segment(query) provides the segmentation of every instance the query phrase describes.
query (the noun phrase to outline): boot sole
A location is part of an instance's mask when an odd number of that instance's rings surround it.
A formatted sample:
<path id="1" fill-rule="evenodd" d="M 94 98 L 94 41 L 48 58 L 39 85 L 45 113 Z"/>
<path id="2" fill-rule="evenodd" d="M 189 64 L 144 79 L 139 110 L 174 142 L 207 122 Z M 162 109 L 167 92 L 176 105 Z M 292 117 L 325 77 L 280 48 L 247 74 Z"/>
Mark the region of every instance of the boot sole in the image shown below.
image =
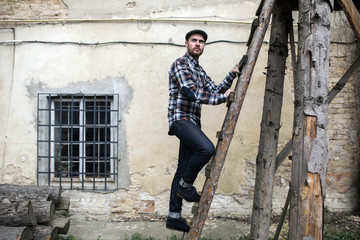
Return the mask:
<path id="1" fill-rule="evenodd" d="M 183 232 L 188 232 L 190 231 L 182 230 L 178 229 L 169 227 L 166 226 L 167 229 L 172 230 Z"/>

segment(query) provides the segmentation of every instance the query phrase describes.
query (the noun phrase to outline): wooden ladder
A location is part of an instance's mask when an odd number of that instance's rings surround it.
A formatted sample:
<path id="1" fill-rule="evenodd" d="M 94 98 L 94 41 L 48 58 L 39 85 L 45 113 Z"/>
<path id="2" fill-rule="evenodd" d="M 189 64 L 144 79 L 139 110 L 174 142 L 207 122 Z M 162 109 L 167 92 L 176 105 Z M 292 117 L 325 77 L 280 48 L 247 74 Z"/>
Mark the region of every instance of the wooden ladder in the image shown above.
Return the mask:
<path id="1" fill-rule="evenodd" d="M 213 197 L 214 197 L 218 182 L 224 163 L 234 132 L 235 128 L 250 81 L 258 57 L 270 20 L 271 15 L 275 0 L 262 0 L 256 14 L 258 18 L 254 19 L 249 39 L 247 45 L 248 47 L 246 55 L 243 56 L 239 64 L 240 74 L 238 78 L 233 96 L 229 97 L 228 108 L 221 130 L 217 134 L 218 141 L 213 159 L 207 166 L 205 172 L 206 179 L 203 188 L 201 198 L 199 203 L 195 203 L 192 210 L 194 216 L 192 220 L 189 233 L 184 233 L 183 239 L 197 239 L 199 238 L 207 216 Z"/>

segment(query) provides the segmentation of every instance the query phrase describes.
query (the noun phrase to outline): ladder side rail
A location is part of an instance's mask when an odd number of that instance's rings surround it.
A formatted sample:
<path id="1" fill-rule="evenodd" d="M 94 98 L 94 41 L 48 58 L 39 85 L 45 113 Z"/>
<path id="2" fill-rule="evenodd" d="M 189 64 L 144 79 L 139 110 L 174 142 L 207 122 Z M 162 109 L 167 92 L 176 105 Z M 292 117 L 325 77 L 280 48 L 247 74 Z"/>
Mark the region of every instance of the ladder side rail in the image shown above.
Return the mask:
<path id="1" fill-rule="evenodd" d="M 263 42 L 270 20 L 273 7 L 275 0 L 265 0 L 259 19 L 259 25 L 254 34 L 254 36 L 247 51 L 248 60 L 243 68 L 243 70 L 240 75 L 235 91 L 235 100 L 228 109 L 222 128 L 223 138 L 218 140 L 218 141 L 212 163 L 212 170 L 209 178 L 206 179 L 199 204 L 199 208 L 192 221 L 190 231 L 184 238 L 187 239 L 197 239 L 199 238 L 207 216 L 213 198 L 217 187 L 217 185 L 227 152 L 233 136 L 235 128 L 242 106 L 254 68 Z"/>

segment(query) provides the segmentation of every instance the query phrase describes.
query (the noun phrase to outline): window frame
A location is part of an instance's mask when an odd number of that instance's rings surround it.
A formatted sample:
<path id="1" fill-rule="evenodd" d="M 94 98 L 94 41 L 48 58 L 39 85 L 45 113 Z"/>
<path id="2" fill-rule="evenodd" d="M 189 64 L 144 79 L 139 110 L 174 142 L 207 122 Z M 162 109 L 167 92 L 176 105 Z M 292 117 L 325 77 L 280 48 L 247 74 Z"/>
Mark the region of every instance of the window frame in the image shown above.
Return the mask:
<path id="1" fill-rule="evenodd" d="M 109 185 L 114 189 L 118 189 L 118 158 L 119 98 L 118 94 L 107 95 L 101 94 L 88 95 L 82 94 L 39 94 L 38 102 L 38 185 L 40 177 L 44 178 L 47 173 L 47 178 L 44 184 L 53 185 L 65 185 L 70 189 L 76 188 L 97 190 L 101 189 L 108 190 Z M 57 171 L 56 167 L 56 147 L 57 143 L 61 146 L 70 145 L 72 154 L 65 156 L 60 155 L 60 166 L 62 167 L 62 161 L 67 161 L 67 170 L 62 177 L 62 171 Z M 39 150 L 41 143 L 48 143 L 48 156 L 39 154 L 44 151 Z M 40 171 L 40 159 L 44 160 L 44 157 L 47 161 L 48 171 Z M 66 134 L 70 132 L 72 136 L 70 141 L 64 141 L 62 138 L 62 133 L 65 129 Z M 93 129 L 93 136 L 94 140 L 88 141 L 86 134 L 87 129 Z M 62 103 L 66 103 L 67 122 L 62 119 L 63 110 Z M 91 145 L 94 153 L 93 157 L 86 155 L 86 148 Z M 74 142 L 79 145 L 78 156 L 74 156 L 73 146 Z M 79 141 L 73 141 L 74 128 L 78 129 Z M 78 158 L 78 163 L 77 171 L 73 169 L 73 158 Z M 87 114 L 91 115 L 93 113 L 93 123 L 87 123 L 86 118 Z M 47 128 L 48 134 L 41 134 L 39 128 Z M 78 126 L 73 119 L 75 111 L 78 115 Z M 87 164 L 92 164 L 93 168 L 92 172 L 87 171 Z M 93 110 L 87 108 L 87 102 L 94 106 Z M 103 151 L 97 151 L 97 157 L 95 148 L 102 148 L 105 152 L 103 157 Z M 43 105 L 46 97 L 47 107 L 43 108 L 39 105 Z M 47 117 L 39 117 L 45 112 L 49 112 Z M 101 123 L 102 113 L 105 117 L 105 122 Z M 61 104 L 58 110 L 55 106 L 57 102 Z M 56 121 L 56 117 L 61 118 L 58 125 Z M 77 109 L 74 108 L 74 103 L 79 103 Z M 102 130 L 106 136 L 99 136 Z M 61 129 L 57 132 L 60 136 L 56 135 L 56 128 Z M 97 142 L 96 136 L 101 138 Z M 100 102 L 104 103 L 104 105 L 98 104 Z M 56 140 L 57 136 L 61 140 Z M 99 170 L 95 169 L 96 165 Z M 41 123 L 45 120 L 45 124 Z M 108 147 L 110 152 L 108 153 Z"/>

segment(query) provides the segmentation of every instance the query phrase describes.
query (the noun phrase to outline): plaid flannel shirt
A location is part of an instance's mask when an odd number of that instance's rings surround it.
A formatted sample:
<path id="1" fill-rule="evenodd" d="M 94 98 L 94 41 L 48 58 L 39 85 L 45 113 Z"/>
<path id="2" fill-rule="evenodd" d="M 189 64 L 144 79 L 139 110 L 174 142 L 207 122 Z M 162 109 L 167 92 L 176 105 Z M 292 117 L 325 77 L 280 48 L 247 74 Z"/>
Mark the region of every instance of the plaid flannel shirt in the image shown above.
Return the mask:
<path id="1" fill-rule="evenodd" d="M 196 125 L 201 126 L 200 120 L 201 114 L 201 104 L 217 105 L 226 102 L 226 97 L 224 93 L 231 87 L 233 81 L 236 76 L 236 74 L 229 72 L 223 81 L 217 86 L 207 75 L 203 68 L 187 52 L 184 56 L 177 59 L 173 63 L 169 72 L 169 94 L 168 117 L 169 127 L 171 127 L 172 123 L 178 120 L 190 120 Z M 189 94 L 183 94 L 185 89 L 193 97 L 188 96 Z"/>

